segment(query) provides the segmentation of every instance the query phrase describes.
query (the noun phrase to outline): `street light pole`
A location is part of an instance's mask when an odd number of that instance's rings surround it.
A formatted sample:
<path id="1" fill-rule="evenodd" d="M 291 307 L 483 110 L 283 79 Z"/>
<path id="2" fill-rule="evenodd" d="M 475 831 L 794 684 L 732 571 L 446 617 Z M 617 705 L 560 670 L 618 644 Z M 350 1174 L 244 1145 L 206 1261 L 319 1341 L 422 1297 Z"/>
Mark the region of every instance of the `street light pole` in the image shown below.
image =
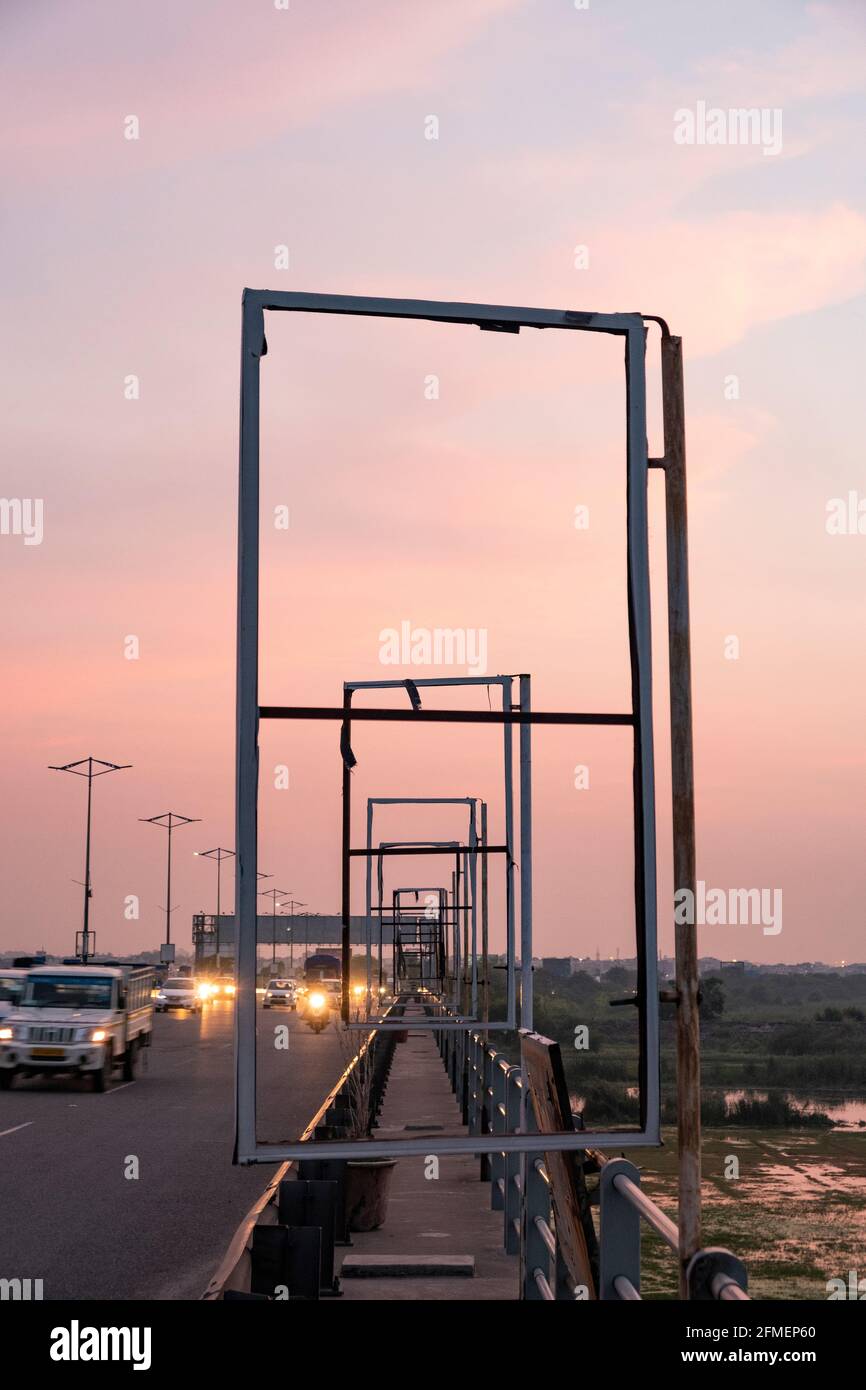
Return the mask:
<path id="1" fill-rule="evenodd" d="M 83 928 L 81 935 L 81 951 L 76 953 L 80 955 L 85 965 L 90 955 L 89 905 L 92 892 L 90 870 L 92 801 L 92 783 L 94 778 L 113 771 L 126 770 L 133 765 L 118 765 L 88 756 L 88 757 L 66 765 L 50 765 L 48 770 L 58 770 L 85 777 L 88 783 L 86 829 Z"/>
<path id="2" fill-rule="evenodd" d="M 216 971 L 218 975 L 220 970 L 220 944 L 221 884 L 221 863 L 224 858 L 235 857 L 235 852 L 221 847 L 202 852 L 194 852 L 195 857 L 204 857 L 215 859 L 217 864 L 217 898 L 215 944 Z"/>
<path id="3" fill-rule="evenodd" d="M 275 965 L 276 955 L 276 920 L 277 896 L 281 896 L 292 890 L 282 890 L 275 888 L 265 890 L 260 890 L 260 896 L 272 896 L 272 965 Z"/>
<path id="4" fill-rule="evenodd" d="M 152 818 L 138 818 L 143 823 L 150 823 L 168 830 L 167 875 L 166 915 L 166 932 L 165 945 L 170 947 L 171 879 L 171 838 L 173 829 L 187 824 L 200 822 L 200 818 L 189 818 L 172 812 L 168 812 Z"/>
<path id="5" fill-rule="evenodd" d="M 290 973 L 293 972 L 293 959 L 294 931 L 293 926 L 294 910 L 296 906 L 308 906 L 308 904 L 291 898 L 290 902 L 292 923 L 290 929 Z"/>

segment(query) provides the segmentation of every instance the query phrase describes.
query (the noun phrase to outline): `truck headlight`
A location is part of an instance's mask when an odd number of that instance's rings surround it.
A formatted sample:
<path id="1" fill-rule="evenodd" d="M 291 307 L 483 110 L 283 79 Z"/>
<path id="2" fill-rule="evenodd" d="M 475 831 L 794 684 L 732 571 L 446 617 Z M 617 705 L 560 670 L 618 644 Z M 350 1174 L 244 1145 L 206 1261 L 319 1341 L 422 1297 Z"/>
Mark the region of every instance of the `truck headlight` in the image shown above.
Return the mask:
<path id="1" fill-rule="evenodd" d="M 14 1032 L 12 1027 L 5 1026 L 7 1027 L 0 1027 L 0 1040 L 5 1041 L 13 1040 Z"/>
<path id="2" fill-rule="evenodd" d="M 100 1043 L 105 1041 L 107 1036 L 106 1031 L 102 1029 L 95 1029 L 91 1036 L 91 1041 L 94 1043 Z"/>

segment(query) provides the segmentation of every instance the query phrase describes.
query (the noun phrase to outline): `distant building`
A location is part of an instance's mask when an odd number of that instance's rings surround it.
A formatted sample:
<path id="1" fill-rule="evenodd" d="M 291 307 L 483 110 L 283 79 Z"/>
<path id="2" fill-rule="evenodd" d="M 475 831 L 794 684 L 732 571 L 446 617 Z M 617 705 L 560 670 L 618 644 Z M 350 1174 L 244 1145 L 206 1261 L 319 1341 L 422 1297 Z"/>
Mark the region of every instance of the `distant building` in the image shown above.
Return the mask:
<path id="1" fill-rule="evenodd" d="M 555 976 L 566 978 L 572 974 L 571 962 L 571 958 L 567 957 L 543 957 L 541 960 L 541 966 L 543 970 Z"/>

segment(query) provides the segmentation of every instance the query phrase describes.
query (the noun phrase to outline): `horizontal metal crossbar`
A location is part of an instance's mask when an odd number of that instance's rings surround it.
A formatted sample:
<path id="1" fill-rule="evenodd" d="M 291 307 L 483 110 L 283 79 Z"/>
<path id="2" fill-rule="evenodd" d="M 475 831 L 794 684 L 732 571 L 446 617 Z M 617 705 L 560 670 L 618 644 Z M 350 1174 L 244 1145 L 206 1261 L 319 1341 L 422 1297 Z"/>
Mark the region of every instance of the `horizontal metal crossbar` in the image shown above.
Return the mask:
<path id="1" fill-rule="evenodd" d="M 484 846 L 478 844 L 471 846 L 460 846 L 456 848 L 452 845 L 442 846 L 386 846 L 349 849 L 348 854 L 353 857 L 375 857 L 389 855 L 441 854 L 452 855 L 456 853 L 473 855 L 478 854 L 507 853 L 509 848 L 505 845 Z"/>
<path id="2" fill-rule="evenodd" d="M 499 325 L 507 324 L 512 328 L 562 329 L 619 334 L 645 331 L 641 313 L 603 313 L 575 310 L 554 310 L 517 306 L 503 306 L 454 301 L 419 300 L 364 296 L 331 295 L 296 291 L 276 291 L 246 288 L 242 297 L 246 310 L 328 313 L 361 316 L 428 320 L 496 329 Z"/>
<path id="3" fill-rule="evenodd" d="M 297 706 L 260 706 L 258 712 L 260 719 L 339 720 L 348 724 L 360 721 L 421 722 L 572 725 L 602 725 L 631 726 L 635 723 L 634 716 L 628 713 L 584 713 L 510 710 L 437 710 L 398 708 L 315 707 Z"/>

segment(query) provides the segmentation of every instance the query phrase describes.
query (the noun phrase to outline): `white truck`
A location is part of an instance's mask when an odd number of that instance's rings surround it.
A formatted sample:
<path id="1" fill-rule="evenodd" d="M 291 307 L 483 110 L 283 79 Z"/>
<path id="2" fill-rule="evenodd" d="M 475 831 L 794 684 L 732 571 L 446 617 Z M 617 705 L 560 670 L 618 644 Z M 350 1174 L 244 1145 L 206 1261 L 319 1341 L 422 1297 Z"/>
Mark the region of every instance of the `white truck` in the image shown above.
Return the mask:
<path id="1" fill-rule="evenodd" d="M 110 1083 L 114 1067 L 121 1067 L 124 1081 L 134 1080 L 139 1051 L 152 1043 L 154 970 L 150 966 L 133 963 L 112 963 L 103 965 L 43 965 L 27 971 L 20 1003 L 0 1024 L 0 1090 L 9 1090 L 16 1075 L 31 1076 L 65 1073 L 92 1076 L 94 1090 L 103 1092 Z"/>
<path id="2" fill-rule="evenodd" d="M 25 979 L 27 973 L 25 969 L 9 967 L 0 967 L 0 1021 L 13 1012 L 19 1005 Z"/>

